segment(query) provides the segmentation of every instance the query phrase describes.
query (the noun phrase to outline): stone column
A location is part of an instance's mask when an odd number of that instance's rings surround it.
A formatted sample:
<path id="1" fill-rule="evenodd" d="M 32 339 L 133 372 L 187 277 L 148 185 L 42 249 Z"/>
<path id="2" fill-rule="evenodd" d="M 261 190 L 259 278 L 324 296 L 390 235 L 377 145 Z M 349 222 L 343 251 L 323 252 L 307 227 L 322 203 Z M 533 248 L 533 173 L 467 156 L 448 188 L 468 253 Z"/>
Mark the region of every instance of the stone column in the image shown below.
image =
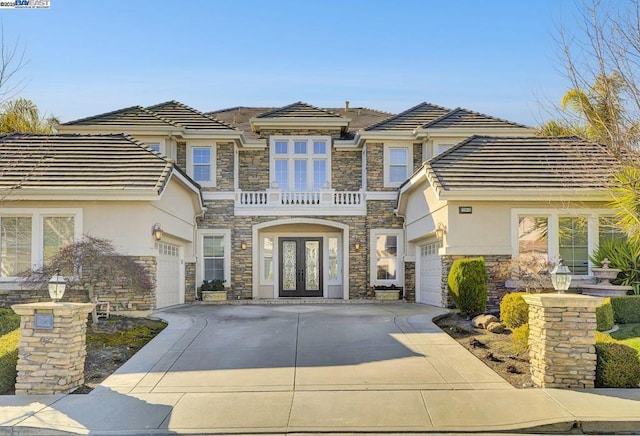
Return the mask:
<path id="1" fill-rule="evenodd" d="M 18 374 L 15 388 L 16 394 L 44 394 L 67 393 L 72 391 L 84 384 L 84 367 L 86 352 L 86 326 L 88 314 L 95 305 L 90 303 L 63 303 L 45 302 L 43 303 L 19 304 L 12 306 L 13 310 L 21 316 L 19 354 L 17 369 Z"/>
<path id="2" fill-rule="evenodd" d="M 571 294 L 529 294 L 524 296 L 524 300 L 529 304 L 529 327 L 530 365 L 532 381 L 536 387 L 547 388 L 594 388 L 596 361 L 595 342 L 596 320 L 595 309 L 603 302 L 603 298 Z"/>

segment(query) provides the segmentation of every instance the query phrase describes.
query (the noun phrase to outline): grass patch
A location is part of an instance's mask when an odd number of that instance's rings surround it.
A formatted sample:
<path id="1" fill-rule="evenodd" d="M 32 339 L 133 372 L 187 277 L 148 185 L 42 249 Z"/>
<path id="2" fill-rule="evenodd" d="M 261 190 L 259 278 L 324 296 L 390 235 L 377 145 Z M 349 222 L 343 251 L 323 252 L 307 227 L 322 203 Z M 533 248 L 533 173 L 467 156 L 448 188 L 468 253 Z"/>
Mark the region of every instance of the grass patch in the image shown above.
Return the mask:
<path id="1" fill-rule="evenodd" d="M 616 331 L 611 333 L 611 337 L 633 348 L 640 354 L 640 323 L 634 323 L 630 324 L 623 324 L 619 325 L 619 329 Z"/>
<path id="2" fill-rule="evenodd" d="M 167 324 L 159 320 L 139 319 L 134 323 L 131 321 L 117 317 L 112 317 L 107 320 L 101 321 L 95 326 L 90 326 L 87 330 L 87 345 L 95 347 L 107 347 L 128 346 L 134 348 L 141 348 L 166 327 Z"/>

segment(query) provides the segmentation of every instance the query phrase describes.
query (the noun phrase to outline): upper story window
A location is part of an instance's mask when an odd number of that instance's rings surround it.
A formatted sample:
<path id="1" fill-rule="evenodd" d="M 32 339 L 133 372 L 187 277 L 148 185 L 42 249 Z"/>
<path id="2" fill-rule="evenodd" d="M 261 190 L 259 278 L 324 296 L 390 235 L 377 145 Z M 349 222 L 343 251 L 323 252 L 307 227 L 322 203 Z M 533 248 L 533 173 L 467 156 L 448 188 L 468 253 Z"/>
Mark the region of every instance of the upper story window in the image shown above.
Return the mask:
<path id="1" fill-rule="evenodd" d="M 204 186 L 215 186 L 216 182 L 215 161 L 215 146 L 213 145 L 188 144 L 188 151 L 187 172 L 195 181 Z"/>
<path id="2" fill-rule="evenodd" d="M 307 192 L 317 192 L 326 187 L 330 187 L 331 174 L 330 137 L 271 137 L 271 162 L 270 166 L 271 180 L 277 184 L 278 188 L 284 191 Z"/>
<path id="3" fill-rule="evenodd" d="M 159 153 L 161 150 L 160 144 L 158 143 L 151 143 L 147 144 L 147 147 L 154 151 Z"/>
<path id="4" fill-rule="evenodd" d="M 407 145 L 389 145 L 385 144 L 384 151 L 384 187 L 399 187 L 411 174 L 412 160 L 411 146 Z"/>

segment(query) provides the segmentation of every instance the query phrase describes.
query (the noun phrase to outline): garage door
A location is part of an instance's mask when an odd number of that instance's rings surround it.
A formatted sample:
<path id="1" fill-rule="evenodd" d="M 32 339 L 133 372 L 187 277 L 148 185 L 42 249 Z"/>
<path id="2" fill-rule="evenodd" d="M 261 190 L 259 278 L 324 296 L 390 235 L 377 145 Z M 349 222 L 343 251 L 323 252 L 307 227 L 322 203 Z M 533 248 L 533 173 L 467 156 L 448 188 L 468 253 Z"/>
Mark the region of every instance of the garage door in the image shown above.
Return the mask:
<path id="1" fill-rule="evenodd" d="M 442 306 L 441 276 L 442 270 L 441 263 L 441 259 L 438 254 L 438 250 L 440 246 L 440 242 L 434 242 L 420 247 L 421 256 L 420 259 L 420 270 L 419 275 L 420 281 L 418 302 L 438 306 Z"/>
<path id="2" fill-rule="evenodd" d="M 184 303 L 184 281 L 182 278 L 180 252 L 179 247 L 170 244 L 159 242 L 155 246 L 158 251 L 157 264 L 157 296 L 156 307 L 160 308 Z"/>

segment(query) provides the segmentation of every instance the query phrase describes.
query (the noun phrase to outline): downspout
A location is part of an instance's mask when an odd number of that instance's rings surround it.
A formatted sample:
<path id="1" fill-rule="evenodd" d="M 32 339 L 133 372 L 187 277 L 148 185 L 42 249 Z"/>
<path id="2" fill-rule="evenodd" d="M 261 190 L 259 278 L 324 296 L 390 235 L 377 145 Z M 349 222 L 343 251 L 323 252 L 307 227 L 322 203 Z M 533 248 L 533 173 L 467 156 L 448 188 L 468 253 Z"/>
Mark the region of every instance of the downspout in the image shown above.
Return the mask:
<path id="1" fill-rule="evenodd" d="M 195 259 L 196 275 L 194 279 L 194 290 L 193 288 L 194 296 L 194 301 L 197 301 L 197 296 L 198 280 L 197 275 L 198 263 L 199 259 L 198 257 L 199 249 L 198 231 L 197 218 L 199 217 L 203 218 L 207 210 L 206 206 L 203 206 L 203 209 L 198 213 L 193 216 L 193 258 Z"/>

